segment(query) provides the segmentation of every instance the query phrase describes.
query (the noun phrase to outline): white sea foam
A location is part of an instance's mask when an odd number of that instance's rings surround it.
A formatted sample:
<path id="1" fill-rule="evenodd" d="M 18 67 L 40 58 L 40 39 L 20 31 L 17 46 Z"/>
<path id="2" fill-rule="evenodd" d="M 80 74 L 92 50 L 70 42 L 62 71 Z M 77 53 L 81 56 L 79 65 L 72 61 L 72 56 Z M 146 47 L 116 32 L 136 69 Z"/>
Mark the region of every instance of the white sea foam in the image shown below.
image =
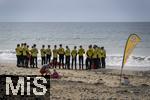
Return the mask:
<path id="1" fill-rule="evenodd" d="M 125 66 L 128 66 L 125 68 L 129 68 L 129 70 L 132 66 L 133 69 L 137 67 L 143 69 L 141 68 L 148 67 L 150 68 L 150 56 L 130 56 Z M 0 61 L 6 62 L 11 61 L 15 63 L 16 63 L 16 55 L 14 50 L 0 50 Z M 116 66 L 115 70 L 116 69 L 120 68 L 120 65 L 121 67 L 123 57 L 120 55 L 107 55 L 106 62 L 107 66 Z M 39 61 L 41 60 L 40 55 L 39 53 L 38 57 L 38 61 Z M 84 58 L 86 58 L 85 56 Z"/>

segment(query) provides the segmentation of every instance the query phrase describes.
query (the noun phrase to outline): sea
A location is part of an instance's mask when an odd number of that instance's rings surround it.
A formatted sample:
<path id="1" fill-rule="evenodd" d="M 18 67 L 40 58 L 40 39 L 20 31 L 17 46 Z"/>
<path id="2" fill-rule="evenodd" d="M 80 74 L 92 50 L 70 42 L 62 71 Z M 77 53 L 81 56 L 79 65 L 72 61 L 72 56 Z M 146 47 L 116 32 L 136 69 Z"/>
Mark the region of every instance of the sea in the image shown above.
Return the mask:
<path id="1" fill-rule="evenodd" d="M 124 67 L 124 69 L 131 70 L 150 70 L 150 22 L 0 22 L 0 63 L 16 63 L 16 56 L 15 51 L 16 45 L 22 43 L 26 43 L 31 46 L 36 43 L 39 50 L 43 44 L 46 45 L 51 45 L 51 49 L 53 49 L 54 45 L 57 45 L 62 44 L 64 48 L 67 44 L 71 50 L 75 46 L 79 47 L 81 44 L 86 51 L 88 47 L 91 43 L 93 45 L 104 46 L 106 53 L 107 56 L 106 61 L 107 68 L 114 69 L 120 69 L 121 67 L 123 56 L 125 44 L 127 39 L 129 35 L 134 33 L 138 35 L 142 40 L 136 47 L 133 51 Z M 40 65 L 40 53 L 38 56 L 39 63 Z"/>

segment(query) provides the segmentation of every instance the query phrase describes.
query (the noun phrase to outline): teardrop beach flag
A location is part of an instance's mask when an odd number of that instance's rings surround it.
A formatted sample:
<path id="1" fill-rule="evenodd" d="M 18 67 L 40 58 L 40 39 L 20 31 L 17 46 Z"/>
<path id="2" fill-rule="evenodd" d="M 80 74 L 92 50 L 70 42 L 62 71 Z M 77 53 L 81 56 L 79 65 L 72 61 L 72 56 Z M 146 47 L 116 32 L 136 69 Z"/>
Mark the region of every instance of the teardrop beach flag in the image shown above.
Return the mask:
<path id="1" fill-rule="evenodd" d="M 129 56 L 132 52 L 133 50 L 136 46 L 141 40 L 141 39 L 138 35 L 134 34 L 131 34 L 128 38 L 128 39 L 125 46 L 124 54 L 122 64 L 122 69 L 123 67 L 127 61 L 127 60 Z"/>

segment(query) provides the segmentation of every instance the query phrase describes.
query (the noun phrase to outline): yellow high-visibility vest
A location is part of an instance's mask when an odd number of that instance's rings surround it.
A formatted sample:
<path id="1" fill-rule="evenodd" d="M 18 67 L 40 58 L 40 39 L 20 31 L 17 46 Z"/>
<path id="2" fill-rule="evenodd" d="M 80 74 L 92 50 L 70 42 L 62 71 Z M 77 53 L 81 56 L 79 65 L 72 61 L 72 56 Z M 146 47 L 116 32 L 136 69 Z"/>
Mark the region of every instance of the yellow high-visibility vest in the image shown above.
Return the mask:
<path id="1" fill-rule="evenodd" d="M 59 54 L 64 54 L 65 52 L 64 53 L 64 48 L 59 48 L 58 51 Z"/>
<path id="2" fill-rule="evenodd" d="M 29 48 L 27 48 L 27 55 L 30 55 L 31 53 Z"/>
<path id="3" fill-rule="evenodd" d="M 83 56 L 83 55 L 85 52 L 86 51 L 82 48 L 81 47 L 78 51 L 79 56 Z"/>
<path id="4" fill-rule="evenodd" d="M 101 53 L 101 49 L 99 47 L 98 50 L 98 58 L 101 58 L 102 57 Z"/>
<path id="5" fill-rule="evenodd" d="M 105 50 L 101 50 L 101 57 L 107 58 L 106 57 L 106 51 Z"/>
<path id="6" fill-rule="evenodd" d="M 41 51 L 41 57 L 44 57 L 46 53 L 45 49 L 42 48 L 40 51 Z"/>
<path id="7" fill-rule="evenodd" d="M 58 50 L 57 49 L 53 49 L 53 58 L 57 58 L 58 52 Z"/>
<path id="8" fill-rule="evenodd" d="M 23 56 L 27 56 L 27 47 L 23 47 Z"/>
<path id="9" fill-rule="evenodd" d="M 92 58 L 93 54 L 93 49 L 91 48 L 87 50 L 86 54 L 88 58 Z"/>
<path id="10" fill-rule="evenodd" d="M 51 49 L 49 48 L 46 49 L 46 54 L 49 55 L 51 55 Z"/>
<path id="11" fill-rule="evenodd" d="M 19 56 L 22 54 L 21 51 L 21 47 L 18 47 L 14 50 L 16 50 L 16 55 Z"/>
<path id="12" fill-rule="evenodd" d="M 66 49 L 65 54 L 65 56 L 70 56 L 70 49 Z"/>
<path id="13" fill-rule="evenodd" d="M 91 58 L 98 58 L 98 51 L 99 50 L 95 49 L 93 51 L 93 57 Z"/>
<path id="14" fill-rule="evenodd" d="M 71 54 L 74 59 L 77 55 L 77 50 L 75 49 L 73 50 L 72 50 Z"/>
<path id="15" fill-rule="evenodd" d="M 31 54 L 33 57 L 37 57 L 38 51 L 36 48 L 32 48 L 31 50 Z"/>

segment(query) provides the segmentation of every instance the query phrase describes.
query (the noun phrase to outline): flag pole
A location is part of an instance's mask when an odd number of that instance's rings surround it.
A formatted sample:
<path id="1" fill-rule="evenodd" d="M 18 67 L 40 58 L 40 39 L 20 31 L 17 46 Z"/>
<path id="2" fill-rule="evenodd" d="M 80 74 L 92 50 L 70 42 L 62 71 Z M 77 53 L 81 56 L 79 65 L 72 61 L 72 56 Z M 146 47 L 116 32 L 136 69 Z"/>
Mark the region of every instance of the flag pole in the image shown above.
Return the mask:
<path id="1" fill-rule="evenodd" d="M 120 83 L 121 85 L 122 74 L 123 72 L 123 68 L 124 64 L 122 63 L 120 76 Z"/>
<path id="2" fill-rule="evenodd" d="M 131 35 L 134 35 L 132 34 L 131 33 L 127 40 L 125 46 L 123 57 L 121 69 L 120 76 L 120 85 L 121 83 L 122 75 L 123 73 L 124 61 L 125 54 L 128 42 L 129 39 Z"/>

